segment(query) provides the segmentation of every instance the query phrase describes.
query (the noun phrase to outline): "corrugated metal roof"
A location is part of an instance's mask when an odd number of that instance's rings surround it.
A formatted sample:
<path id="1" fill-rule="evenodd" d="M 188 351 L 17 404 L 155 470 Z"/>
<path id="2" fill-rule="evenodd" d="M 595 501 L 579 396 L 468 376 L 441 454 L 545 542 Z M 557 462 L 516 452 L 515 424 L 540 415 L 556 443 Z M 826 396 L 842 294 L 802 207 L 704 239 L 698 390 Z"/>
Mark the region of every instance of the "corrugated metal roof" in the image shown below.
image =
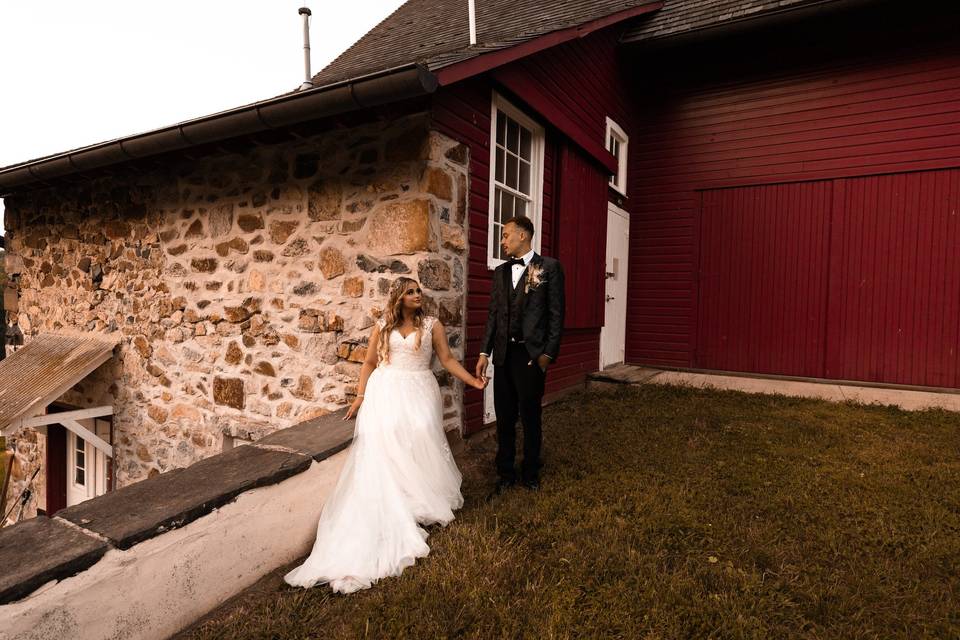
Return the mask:
<path id="1" fill-rule="evenodd" d="M 107 336 L 89 334 L 73 336 L 43 334 L 33 338 L 29 343 L 0 362 L 0 432 L 19 419 L 34 416 L 109 359 L 118 341 Z"/>

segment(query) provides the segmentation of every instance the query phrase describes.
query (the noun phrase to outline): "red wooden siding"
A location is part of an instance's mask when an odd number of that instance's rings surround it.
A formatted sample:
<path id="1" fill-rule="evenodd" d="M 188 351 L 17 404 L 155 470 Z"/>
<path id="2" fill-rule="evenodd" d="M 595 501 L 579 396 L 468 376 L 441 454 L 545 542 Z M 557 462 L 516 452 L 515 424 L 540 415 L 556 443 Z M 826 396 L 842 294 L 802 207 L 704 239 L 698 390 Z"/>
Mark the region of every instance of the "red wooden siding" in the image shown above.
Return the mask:
<path id="1" fill-rule="evenodd" d="M 825 377 L 843 379 L 960 388 L 958 361 L 960 337 L 960 247 L 960 170 L 946 170 L 839 180 L 835 183 L 833 246 Z"/>
<path id="2" fill-rule="evenodd" d="M 938 387 L 960 387 L 957 352 L 960 345 L 960 253 L 951 249 L 960 243 L 960 170 L 955 169 L 706 191 L 703 195 L 697 341 L 693 363 L 699 368 Z"/>
<path id="3" fill-rule="evenodd" d="M 699 285 L 698 326 L 695 362 L 701 368 L 813 377 L 823 376 L 824 338 L 829 259 L 831 192 L 830 181 L 709 191 L 703 194 Z"/>
<path id="4" fill-rule="evenodd" d="M 847 35 L 843 44 L 820 42 L 816 50 L 764 41 L 695 52 L 686 57 L 677 53 L 659 74 L 636 61 L 630 86 L 636 90 L 637 110 L 630 141 L 629 204 L 631 219 L 630 289 L 626 348 L 628 362 L 667 366 L 696 367 L 698 320 L 711 310 L 698 311 L 699 289 L 697 279 L 700 255 L 713 256 L 719 247 L 701 247 L 700 194 L 713 188 L 825 180 L 960 166 L 960 44 L 942 41 L 904 51 L 891 48 L 889 39 Z M 829 375 L 873 379 L 880 370 L 849 362 L 838 369 L 839 360 L 829 359 Z M 781 363 L 795 371 L 810 367 L 809 360 L 783 353 Z M 720 329 L 706 328 L 704 356 L 709 359 Z M 754 361 L 756 366 L 774 366 L 751 353 L 736 357 Z M 757 220 L 756 241 L 770 232 Z M 788 247 L 793 251 L 814 250 L 812 245 Z M 805 276 L 812 286 L 818 275 L 813 271 Z M 720 233 L 705 220 L 706 233 Z M 912 42 L 931 41 L 911 34 Z M 915 198 L 934 197 L 924 191 Z M 702 236 L 708 244 L 719 240 Z M 884 372 L 896 366 L 887 362 Z M 875 302 L 888 305 L 886 297 Z M 831 331 L 845 331 L 846 324 Z"/>
<path id="5" fill-rule="evenodd" d="M 607 187 L 607 176 L 599 170 L 592 161 L 570 144 L 562 144 L 559 155 L 557 223 L 557 256 L 564 268 L 566 309 L 565 328 L 595 328 L 604 326 L 604 288 Z"/>
<path id="6" fill-rule="evenodd" d="M 466 349 L 468 366 L 476 360 L 486 318 L 491 282 L 486 264 L 488 211 L 490 111 L 492 89 L 504 90 L 485 75 L 439 89 L 433 103 L 434 126 L 439 131 L 470 146 L 470 222 Z M 627 100 L 621 89 L 621 71 L 614 48 L 619 29 L 598 31 L 589 36 L 517 62 L 509 72 L 513 79 L 525 77 L 528 82 L 536 84 L 538 92 L 554 96 L 556 108 L 564 110 L 565 116 L 603 145 L 607 115 L 629 130 Z M 584 384 L 586 374 L 596 370 L 599 364 L 599 343 L 600 327 L 595 318 L 594 325 L 565 331 L 559 360 L 551 369 L 547 387 L 547 396 Z M 557 229 L 555 225 L 556 173 L 559 160 L 556 150 L 562 138 L 544 117 L 525 105 L 522 95 L 506 91 L 513 101 L 530 116 L 546 125 L 547 135 L 544 181 L 541 254 L 555 256 Z M 466 425 L 468 434 L 482 427 L 482 395 L 468 390 L 465 395 Z M 564 265 L 567 276 L 571 274 L 570 265 Z M 596 261 L 602 266 L 602 257 Z"/>
<path id="7" fill-rule="evenodd" d="M 616 50 L 621 28 L 614 27 L 518 61 L 494 74 L 510 82 L 510 88 L 523 100 L 525 90 L 531 93 L 531 104 L 540 103 L 539 96 L 549 96 L 552 100 L 551 106 L 563 123 L 569 122 L 585 136 L 601 147 L 605 147 L 606 118 L 611 117 L 630 133 L 627 121 L 632 117 L 628 94 L 625 90 L 626 75 Z"/>

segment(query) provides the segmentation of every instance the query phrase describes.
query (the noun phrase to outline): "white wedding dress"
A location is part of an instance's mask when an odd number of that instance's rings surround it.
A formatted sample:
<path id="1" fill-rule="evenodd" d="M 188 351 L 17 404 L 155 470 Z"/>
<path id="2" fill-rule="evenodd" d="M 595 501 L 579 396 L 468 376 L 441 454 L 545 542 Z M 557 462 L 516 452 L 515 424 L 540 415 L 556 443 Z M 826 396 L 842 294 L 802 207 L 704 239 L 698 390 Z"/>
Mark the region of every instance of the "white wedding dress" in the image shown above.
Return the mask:
<path id="1" fill-rule="evenodd" d="M 428 554 L 427 533 L 419 524 L 439 523 L 445 525 L 454 519 L 453 511 L 462 506 L 461 476 L 448 445 L 442 424 L 442 403 L 439 387 L 429 365 L 433 354 L 431 332 L 436 319 L 428 316 L 424 321 L 420 348 L 416 349 L 416 331 L 403 338 L 397 329 L 380 339 L 390 339 L 389 363 L 381 363 L 370 375 L 365 390 L 365 398 L 357 414 L 354 438 L 339 479 L 322 510 L 312 551 L 304 563 L 284 576 L 289 585 L 307 587 L 327 582 L 336 592 L 347 593 L 369 587 L 380 578 L 399 575 L 404 569 Z"/>

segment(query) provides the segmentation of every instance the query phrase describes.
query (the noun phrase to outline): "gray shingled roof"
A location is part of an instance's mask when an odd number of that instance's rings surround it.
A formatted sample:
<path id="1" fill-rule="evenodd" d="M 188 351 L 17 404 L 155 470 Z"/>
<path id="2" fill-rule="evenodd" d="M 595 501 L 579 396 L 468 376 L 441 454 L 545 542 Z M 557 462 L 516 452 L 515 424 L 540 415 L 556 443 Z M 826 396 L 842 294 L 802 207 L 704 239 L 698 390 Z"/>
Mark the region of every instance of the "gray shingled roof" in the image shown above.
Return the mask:
<path id="1" fill-rule="evenodd" d="M 745 20 L 759 15 L 790 11 L 813 5 L 839 4 L 848 0 L 666 0 L 664 7 L 646 20 L 640 21 L 625 33 L 622 41 L 646 41 L 674 36 L 737 21 Z"/>
<path id="2" fill-rule="evenodd" d="M 468 0 L 409 0 L 313 77 L 314 85 L 320 86 L 418 62 L 434 70 L 492 51 L 505 48 L 532 38 L 650 3 L 655 0 L 476 0 L 478 45 L 469 47 Z M 664 7 L 651 14 L 639 17 L 624 35 L 623 41 L 656 40 L 769 14 L 790 11 L 818 5 L 832 5 L 851 2 L 849 0 L 664 0 Z"/>
<path id="3" fill-rule="evenodd" d="M 409 0 L 313 77 L 314 85 L 319 86 L 414 63 L 421 63 L 433 70 L 554 31 L 584 23 L 628 9 L 648 4 L 654 0 L 476 0 L 477 46 L 469 46 L 468 0 Z"/>

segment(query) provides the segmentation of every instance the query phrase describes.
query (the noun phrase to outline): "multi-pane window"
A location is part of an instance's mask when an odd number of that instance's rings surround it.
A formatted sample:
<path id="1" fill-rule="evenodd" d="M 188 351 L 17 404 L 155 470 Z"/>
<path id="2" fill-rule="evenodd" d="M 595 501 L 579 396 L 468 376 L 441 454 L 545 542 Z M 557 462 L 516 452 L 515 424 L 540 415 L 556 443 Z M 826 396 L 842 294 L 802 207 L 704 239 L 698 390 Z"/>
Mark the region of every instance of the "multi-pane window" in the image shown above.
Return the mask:
<path id="1" fill-rule="evenodd" d="M 112 443 L 111 424 L 111 420 L 100 419 L 96 419 L 94 423 L 95 429 L 95 433 L 109 443 Z M 113 465 L 110 460 L 105 460 L 105 465 L 103 481 L 104 484 L 103 491 L 113 487 L 112 481 Z"/>
<path id="2" fill-rule="evenodd" d="M 81 437 L 74 437 L 75 449 L 74 448 L 75 465 L 74 463 L 75 474 L 74 483 L 81 486 L 85 486 L 85 447 L 86 443 Z"/>
<path id="3" fill-rule="evenodd" d="M 609 182 L 610 186 L 622 194 L 626 195 L 627 153 L 628 138 L 625 132 L 612 120 L 607 118 L 606 148 L 616 159 L 618 168 L 617 173 L 610 177 Z"/>
<path id="4" fill-rule="evenodd" d="M 507 258 L 501 253 L 500 238 L 504 221 L 514 216 L 525 216 L 531 219 L 538 230 L 540 219 L 540 194 L 542 190 L 543 130 L 537 125 L 498 96 L 494 97 L 493 117 L 491 182 L 490 241 L 489 252 L 491 267 Z M 540 235 L 535 232 L 534 245 L 538 249 Z"/>

